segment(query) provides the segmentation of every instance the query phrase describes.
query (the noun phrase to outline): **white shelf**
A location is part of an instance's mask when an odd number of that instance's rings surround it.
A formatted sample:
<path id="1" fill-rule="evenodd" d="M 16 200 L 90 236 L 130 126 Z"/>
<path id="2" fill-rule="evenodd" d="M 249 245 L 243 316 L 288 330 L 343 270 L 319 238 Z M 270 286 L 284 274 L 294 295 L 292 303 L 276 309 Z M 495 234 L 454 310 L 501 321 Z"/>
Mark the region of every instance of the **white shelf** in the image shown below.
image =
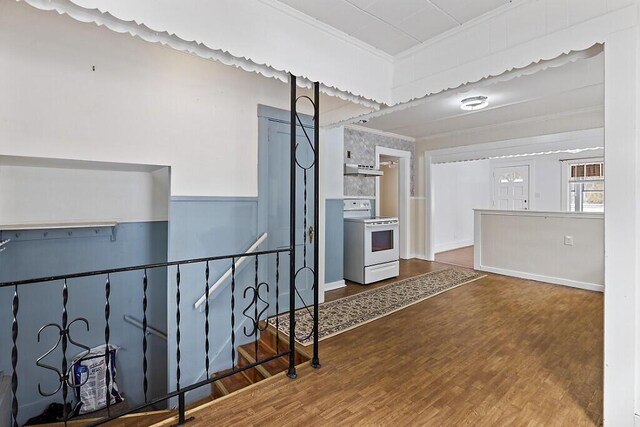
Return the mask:
<path id="1" fill-rule="evenodd" d="M 103 228 L 114 227 L 119 224 L 116 222 L 70 222 L 66 223 L 62 222 L 56 223 L 23 224 L 16 224 L 0 225 L 0 230 L 5 231 L 28 230 L 62 229 L 75 228 Z"/>

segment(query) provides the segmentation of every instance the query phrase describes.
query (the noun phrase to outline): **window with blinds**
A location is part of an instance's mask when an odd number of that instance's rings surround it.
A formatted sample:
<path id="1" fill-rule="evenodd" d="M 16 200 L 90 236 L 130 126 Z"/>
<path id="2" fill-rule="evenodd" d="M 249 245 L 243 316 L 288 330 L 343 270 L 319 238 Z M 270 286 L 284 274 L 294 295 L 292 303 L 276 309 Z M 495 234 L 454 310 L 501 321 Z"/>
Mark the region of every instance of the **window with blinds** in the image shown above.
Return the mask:
<path id="1" fill-rule="evenodd" d="M 571 165 L 571 170 L 570 177 L 572 180 L 589 179 L 604 179 L 604 162 L 599 163 L 577 164 Z"/>
<path id="2" fill-rule="evenodd" d="M 568 184 L 569 204 L 569 211 L 576 212 L 604 212 L 604 162 L 600 161 L 591 161 L 583 163 L 573 163 L 569 165 L 569 180 Z"/>

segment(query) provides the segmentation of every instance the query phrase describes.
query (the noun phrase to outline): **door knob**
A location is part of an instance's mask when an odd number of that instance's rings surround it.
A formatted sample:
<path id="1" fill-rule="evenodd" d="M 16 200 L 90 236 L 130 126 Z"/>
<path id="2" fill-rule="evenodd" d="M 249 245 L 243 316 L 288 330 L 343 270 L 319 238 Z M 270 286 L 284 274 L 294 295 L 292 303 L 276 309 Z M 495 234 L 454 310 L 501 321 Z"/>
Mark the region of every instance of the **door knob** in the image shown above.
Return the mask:
<path id="1" fill-rule="evenodd" d="M 308 232 L 309 238 L 309 242 L 312 243 L 313 243 L 313 237 L 314 233 L 313 226 L 310 226 Z"/>

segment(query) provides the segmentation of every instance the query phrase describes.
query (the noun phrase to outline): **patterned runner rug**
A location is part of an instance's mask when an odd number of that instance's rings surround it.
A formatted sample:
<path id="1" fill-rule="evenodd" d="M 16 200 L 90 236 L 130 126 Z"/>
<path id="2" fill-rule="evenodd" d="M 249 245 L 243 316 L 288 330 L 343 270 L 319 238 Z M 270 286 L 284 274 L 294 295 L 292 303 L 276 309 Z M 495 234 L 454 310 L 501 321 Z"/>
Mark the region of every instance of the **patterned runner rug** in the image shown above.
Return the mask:
<path id="1" fill-rule="evenodd" d="M 337 300 L 319 305 L 319 341 L 331 337 L 355 328 L 390 314 L 444 292 L 479 279 L 486 276 L 471 270 L 458 268 L 446 268 L 421 275 L 401 280 Z M 296 341 L 305 346 L 313 344 L 312 328 L 313 324 L 310 312 L 303 308 L 296 311 Z M 289 328 L 289 317 L 286 313 L 278 317 L 278 329 L 288 336 Z M 270 319 L 270 324 L 275 325 L 275 317 Z"/>

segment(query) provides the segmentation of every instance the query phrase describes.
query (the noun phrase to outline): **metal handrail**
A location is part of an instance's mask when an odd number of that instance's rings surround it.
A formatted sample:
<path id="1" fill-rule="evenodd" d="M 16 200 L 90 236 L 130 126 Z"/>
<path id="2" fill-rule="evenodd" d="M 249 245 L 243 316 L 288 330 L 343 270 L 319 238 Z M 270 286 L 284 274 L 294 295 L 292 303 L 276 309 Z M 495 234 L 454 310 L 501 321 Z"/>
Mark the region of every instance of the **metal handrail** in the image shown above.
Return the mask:
<path id="1" fill-rule="evenodd" d="M 148 335 L 154 335 L 166 341 L 168 340 L 167 334 L 154 327 L 147 325 L 145 333 Z M 126 322 L 140 329 L 145 330 L 145 326 L 144 326 L 142 321 L 132 316 L 128 315 L 124 315 L 123 318 Z"/>
<path id="2" fill-rule="evenodd" d="M 208 293 L 203 294 L 194 305 L 194 309 L 199 309 L 212 294 L 216 290 L 230 277 L 232 273 L 233 267 L 229 267 L 229 268 L 209 289 Z M 245 254 L 254 254 L 258 246 L 265 241 L 268 235 L 267 233 L 263 233 L 245 252 Z M 238 259 L 235 263 L 235 267 L 236 271 L 246 260 L 249 256 L 245 256 Z"/>
<path id="3" fill-rule="evenodd" d="M 164 267 L 216 261 L 235 258 L 245 257 L 246 253 L 235 253 L 237 254 L 208 257 L 156 263 L 119 268 L 85 272 L 37 278 L 0 283 L 0 288 L 5 287 L 17 286 L 33 284 L 61 280 L 110 274 L 148 269 L 160 268 Z M 255 256 L 290 252 L 290 248 L 284 249 L 277 249 L 253 252 L 250 255 Z"/>

